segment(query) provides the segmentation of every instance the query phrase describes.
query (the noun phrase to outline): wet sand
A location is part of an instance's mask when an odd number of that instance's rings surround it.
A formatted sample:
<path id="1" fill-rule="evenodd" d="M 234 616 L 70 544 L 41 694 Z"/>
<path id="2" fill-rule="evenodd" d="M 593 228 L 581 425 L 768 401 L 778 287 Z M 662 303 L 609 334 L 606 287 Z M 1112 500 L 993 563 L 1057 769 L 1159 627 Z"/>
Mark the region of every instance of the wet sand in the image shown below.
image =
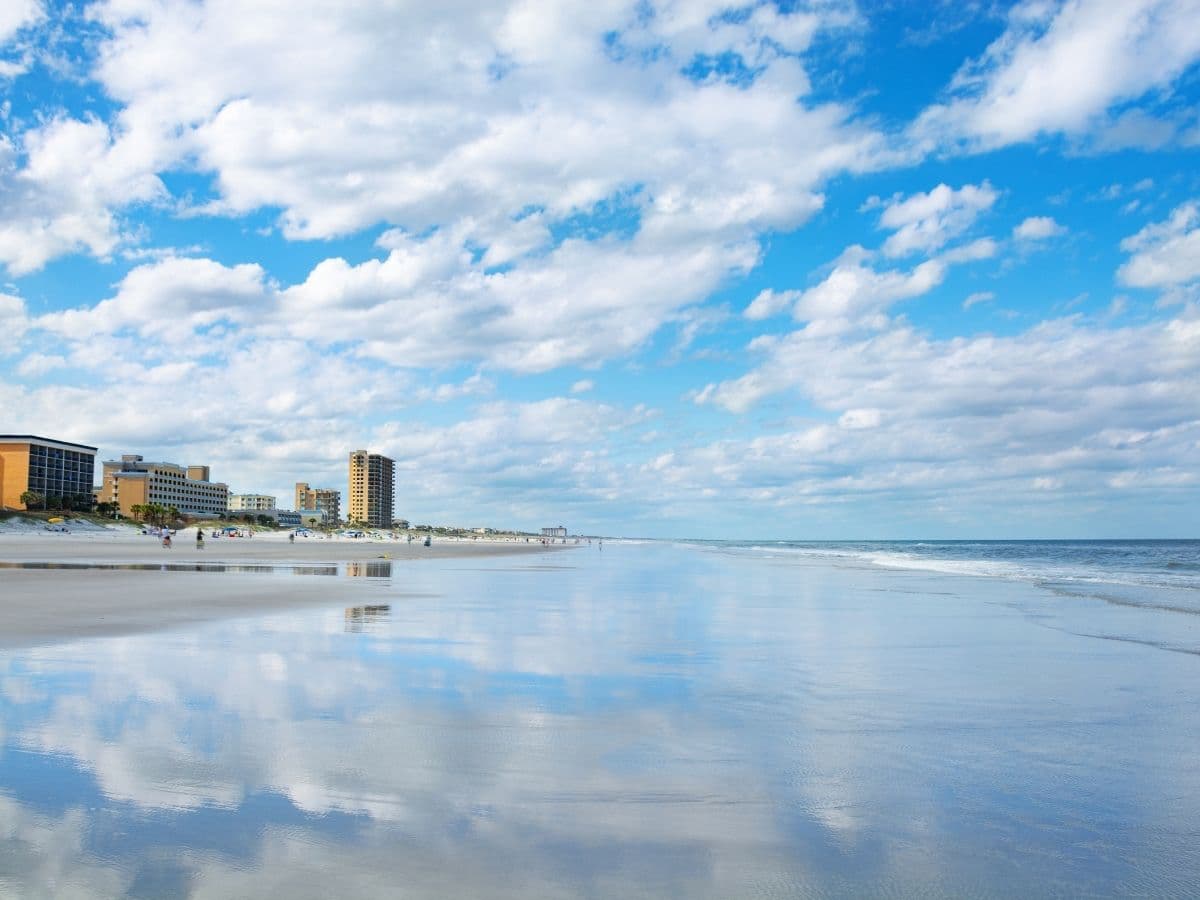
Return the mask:
<path id="1" fill-rule="evenodd" d="M 173 549 L 163 549 L 154 537 L 119 533 L 0 535 L 0 564 L 98 565 L 170 565 L 172 569 L 0 568 L 0 649 L 156 630 L 223 617 L 255 614 L 305 606 L 371 602 L 372 593 L 382 589 L 390 579 L 361 577 L 322 577 L 294 571 L 292 566 L 318 565 L 327 571 L 334 563 L 394 563 L 398 568 L 423 561 L 553 553 L 570 546 L 543 547 L 540 543 L 485 541 L 435 541 L 431 547 L 392 541 L 299 539 L 291 545 L 283 534 L 206 540 L 204 549 L 197 550 L 193 532 L 177 537 Z M 178 571 L 177 566 L 277 566 L 278 572 Z M 403 568 L 391 572 L 403 586 Z"/>
<path id="2" fill-rule="evenodd" d="M 236 618 L 220 609 L 213 620 L 137 635 L 0 651 L 0 897 L 349 897 L 490 898 L 1076 897 L 1200 897 L 1200 699 L 1200 614 L 1170 610 L 1149 591 L 1142 607 L 1001 578 L 877 566 L 860 560 L 745 548 L 616 542 L 567 554 L 394 562 L 389 577 L 86 572 L 72 598 L 103 598 L 108 581 L 152 585 L 124 615 L 162 618 L 162 592 L 208 583 L 231 587 L 196 603 L 230 603 L 243 582 L 259 604 L 263 585 L 295 584 L 280 612 Z M 367 562 L 337 571 L 386 571 L 388 564 Z M 299 607 L 295 592 L 312 589 L 319 601 Z"/>

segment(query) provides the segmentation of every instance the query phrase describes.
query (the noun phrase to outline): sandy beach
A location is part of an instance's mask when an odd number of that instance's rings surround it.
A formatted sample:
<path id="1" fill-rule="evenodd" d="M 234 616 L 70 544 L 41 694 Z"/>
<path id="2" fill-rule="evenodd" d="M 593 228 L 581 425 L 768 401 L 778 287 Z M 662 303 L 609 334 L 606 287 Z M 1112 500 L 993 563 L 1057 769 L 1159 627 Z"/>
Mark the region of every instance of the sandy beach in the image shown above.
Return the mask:
<path id="1" fill-rule="evenodd" d="M 369 574 L 365 565 L 417 565 L 421 561 L 556 552 L 570 547 L 498 540 L 435 540 L 430 547 L 404 541 L 311 537 L 289 542 L 286 532 L 258 533 L 252 538 L 206 538 L 203 549 L 197 549 L 194 528 L 179 532 L 171 549 L 164 549 L 157 538 L 127 530 L 94 530 L 66 533 L 0 533 L 0 648 L 62 642 L 82 638 L 150 631 L 227 616 L 247 615 L 294 607 L 360 601 L 346 594 L 360 595 L 366 604 L 381 579 L 369 577 L 338 577 L 336 601 L 328 574 Z"/>
<path id="2" fill-rule="evenodd" d="M 567 553 L 487 556 L 484 543 L 439 547 L 440 558 L 369 559 L 387 545 L 304 545 L 257 539 L 208 548 L 206 561 L 275 558 L 267 573 L 0 569 L 6 641 L 15 626 L 29 646 L 0 648 L 0 896 L 394 897 L 564 898 L 1200 896 L 1197 666 L 1200 659 L 1199 543 L 814 547 L 615 542 Z M 0 539 L 0 554 L 184 561 L 194 550 L 161 551 L 152 543 Z M 290 575 L 289 557 L 336 576 Z M 313 559 L 318 553 L 369 558 L 333 564 Z"/>

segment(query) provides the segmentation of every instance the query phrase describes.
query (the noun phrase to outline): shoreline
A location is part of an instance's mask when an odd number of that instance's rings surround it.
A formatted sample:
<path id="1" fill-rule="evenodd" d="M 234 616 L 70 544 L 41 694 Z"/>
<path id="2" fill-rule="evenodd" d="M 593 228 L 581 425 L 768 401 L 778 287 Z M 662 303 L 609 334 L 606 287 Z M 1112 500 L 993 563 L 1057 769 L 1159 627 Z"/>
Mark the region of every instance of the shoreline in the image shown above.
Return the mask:
<path id="1" fill-rule="evenodd" d="M 568 549 L 576 545 L 543 545 L 539 542 L 489 539 L 468 540 L 451 538 L 435 539 L 429 548 L 417 541 L 359 538 L 297 538 L 294 543 L 287 541 L 287 532 L 265 532 L 250 538 L 206 538 L 202 549 L 197 548 L 193 526 L 176 534 L 171 549 L 163 548 L 158 538 L 129 530 L 101 529 L 71 532 L 0 532 L 0 562 L 253 562 L 293 562 L 370 560 L 384 555 L 399 559 L 508 555 Z"/>
<path id="2" fill-rule="evenodd" d="M 507 556 L 528 556 L 569 549 L 573 546 L 505 541 L 435 541 L 431 547 L 399 541 L 299 539 L 292 545 L 283 533 L 244 538 L 206 540 L 204 550 L 196 550 L 195 541 L 177 537 L 174 548 L 165 549 L 151 536 L 97 531 L 93 533 L 3 534 L 0 543 L 0 587 L 0 650 L 162 630 L 224 618 L 282 612 L 292 608 L 366 604 L 386 590 L 393 598 L 400 587 L 390 567 L 427 560 L 480 559 Z M 334 578 L 303 574 L 305 565 L 383 564 L 390 573 L 381 577 L 347 577 L 357 573 L 345 572 Z M 230 566 L 234 571 L 177 571 L 175 566 Z M 249 573 L 236 569 L 258 565 L 279 567 L 279 572 Z"/>

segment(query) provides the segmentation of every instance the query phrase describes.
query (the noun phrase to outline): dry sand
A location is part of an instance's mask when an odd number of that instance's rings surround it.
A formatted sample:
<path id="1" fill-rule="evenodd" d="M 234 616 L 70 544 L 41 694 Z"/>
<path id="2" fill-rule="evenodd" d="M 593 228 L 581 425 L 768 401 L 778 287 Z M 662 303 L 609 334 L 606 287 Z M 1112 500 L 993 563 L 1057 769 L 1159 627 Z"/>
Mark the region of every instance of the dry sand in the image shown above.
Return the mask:
<path id="1" fill-rule="evenodd" d="M 163 549 L 155 538 L 123 532 L 0 534 L 0 648 L 68 641 L 83 638 L 154 630 L 221 617 L 263 613 L 302 605 L 343 604 L 350 593 L 369 603 L 376 592 L 396 587 L 385 578 L 331 578 L 266 574 L 194 571 L 3 567 L 3 563 L 131 565 L 294 565 L 392 561 L 396 566 L 415 565 L 421 560 L 554 552 L 566 547 L 545 548 L 539 543 L 487 541 L 437 541 L 428 549 L 418 542 L 299 538 L 291 545 L 283 533 L 264 533 L 251 538 L 206 538 L 204 550 L 196 550 L 194 528 L 176 535 L 173 549 Z"/>

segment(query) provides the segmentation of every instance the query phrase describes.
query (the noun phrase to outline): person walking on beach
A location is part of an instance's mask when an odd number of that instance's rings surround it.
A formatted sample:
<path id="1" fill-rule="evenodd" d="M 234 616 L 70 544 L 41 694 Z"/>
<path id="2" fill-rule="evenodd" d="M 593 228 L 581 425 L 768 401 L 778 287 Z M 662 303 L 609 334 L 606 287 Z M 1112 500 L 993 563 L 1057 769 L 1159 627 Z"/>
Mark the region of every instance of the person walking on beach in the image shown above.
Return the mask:
<path id="1" fill-rule="evenodd" d="M 170 549 L 172 545 L 171 542 L 171 535 L 169 530 L 164 528 L 162 532 L 162 547 L 165 549 Z"/>
<path id="2" fill-rule="evenodd" d="M 198 527 L 196 535 L 196 546 L 197 550 L 204 550 L 204 537 L 202 528 Z"/>

